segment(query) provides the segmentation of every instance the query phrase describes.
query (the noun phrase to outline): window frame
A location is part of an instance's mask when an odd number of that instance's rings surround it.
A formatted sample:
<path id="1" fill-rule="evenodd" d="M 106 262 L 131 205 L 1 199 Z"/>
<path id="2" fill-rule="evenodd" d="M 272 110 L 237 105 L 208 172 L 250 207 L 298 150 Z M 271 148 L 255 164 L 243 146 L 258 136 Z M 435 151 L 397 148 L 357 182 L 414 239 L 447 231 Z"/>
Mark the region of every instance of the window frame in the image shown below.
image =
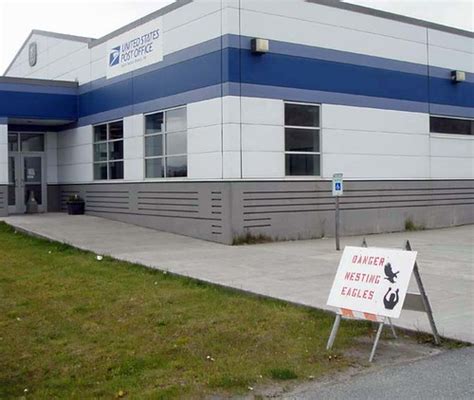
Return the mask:
<path id="1" fill-rule="evenodd" d="M 93 168 L 92 172 L 93 176 L 93 181 L 102 182 L 115 181 L 119 181 L 124 180 L 125 176 L 125 163 L 124 152 L 125 138 L 124 119 L 117 119 L 109 121 L 92 125 L 92 137 Z M 110 150 L 109 143 L 122 142 L 122 159 L 110 159 Z M 118 139 L 114 139 L 110 140 L 110 125 L 118 122 L 122 122 L 122 137 Z M 110 164 L 122 162 L 122 178 L 110 178 Z M 96 161 L 95 158 L 96 145 L 100 145 L 102 144 L 106 144 L 106 154 L 107 159 L 103 161 Z M 107 178 L 103 179 L 95 178 L 95 165 L 105 163 L 107 172 Z M 95 132 L 95 128 L 104 125 L 106 126 L 106 140 L 102 140 L 96 141 Z"/>
<path id="2" fill-rule="evenodd" d="M 188 109 L 187 104 L 145 113 L 143 115 L 143 176 L 145 180 L 181 180 L 188 179 L 189 175 L 188 164 L 189 159 L 188 144 Z M 184 109 L 186 117 L 186 123 L 185 130 L 179 130 L 167 131 L 167 112 Z M 167 177 L 167 159 L 172 158 L 178 158 L 181 157 L 186 157 L 186 176 L 172 177 Z M 167 154 L 168 147 L 167 136 L 175 134 L 185 134 L 186 142 L 186 153 Z M 147 146 L 147 138 L 152 137 L 157 137 L 162 136 L 162 143 L 163 151 L 162 155 L 154 156 L 146 156 Z M 155 133 L 147 134 L 147 117 L 155 114 L 163 114 L 162 131 Z M 163 177 L 147 177 L 147 160 L 152 160 L 161 159 L 163 164 Z"/>
<path id="3" fill-rule="evenodd" d="M 283 115 L 284 139 L 284 164 L 285 178 L 296 179 L 308 179 L 321 178 L 322 174 L 322 104 L 320 103 L 297 102 L 293 101 L 288 101 L 284 100 L 283 105 L 284 110 Z M 286 150 L 286 129 L 293 129 L 314 131 L 318 131 L 318 136 L 319 152 L 291 151 Z M 286 104 L 318 107 L 319 125 L 318 127 L 308 126 L 304 126 L 286 125 Z M 319 175 L 287 175 L 287 163 L 286 159 L 288 154 L 301 154 L 306 155 L 319 156 Z"/>

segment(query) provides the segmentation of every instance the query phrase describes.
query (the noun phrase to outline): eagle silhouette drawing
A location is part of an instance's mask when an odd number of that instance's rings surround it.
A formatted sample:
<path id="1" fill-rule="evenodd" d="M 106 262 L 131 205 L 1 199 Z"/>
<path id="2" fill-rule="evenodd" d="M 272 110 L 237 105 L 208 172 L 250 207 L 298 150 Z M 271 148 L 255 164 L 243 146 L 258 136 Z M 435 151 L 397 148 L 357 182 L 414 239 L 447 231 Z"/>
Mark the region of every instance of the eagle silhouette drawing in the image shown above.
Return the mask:
<path id="1" fill-rule="evenodd" d="M 392 271 L 392 267 L 390 263 L 387 263 L 384 268 L 384 272 L 386 276 L 384 279 L 385 279 L 392 283 L 395 283 L 395 278 L 398 278 L 399 271 L 395 272 Z"/>

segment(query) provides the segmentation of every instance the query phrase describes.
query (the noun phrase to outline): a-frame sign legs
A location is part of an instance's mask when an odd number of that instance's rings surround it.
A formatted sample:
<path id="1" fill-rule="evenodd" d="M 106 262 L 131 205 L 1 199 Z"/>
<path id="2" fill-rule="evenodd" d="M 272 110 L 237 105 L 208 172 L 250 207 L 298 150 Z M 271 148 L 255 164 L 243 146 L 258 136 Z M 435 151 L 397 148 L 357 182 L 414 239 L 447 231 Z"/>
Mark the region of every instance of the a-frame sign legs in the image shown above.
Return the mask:
<path id="1" fill-rule="evenodd" d="M 340 323 L 341 319 L 341 315 L 339 314 L 337 314 L 331 331 L 330 337 L 329 337 L 327 345 L 326 350 L 330 350 L 332 347 L 336 338 Z"/>
<path id="2" fill-rule="evenodd" d="M 430 324 L 434 339 L 436 345 L 440 345 L 441 341 L 439 335 L 434 319 L 432 309 L 421 279 L 417 262 L 415 260 L 415 263 L 413 271 L 423 304 L 424 310 L 427 314 L 428 318 Z M 410 242 L 407 239 L 405 247 L 406 250 L 411 251 L 412 249 Z"/>
<path id="3" fill-rule="evenodd" d="M 386 317 L 383 322 L 380 322 L 378 327 L 375 339 L 373 345 L 371 353 L 369 358 L 369 362 L 372 362 L 377 348 L 384 325 L 386 321 Z"/>

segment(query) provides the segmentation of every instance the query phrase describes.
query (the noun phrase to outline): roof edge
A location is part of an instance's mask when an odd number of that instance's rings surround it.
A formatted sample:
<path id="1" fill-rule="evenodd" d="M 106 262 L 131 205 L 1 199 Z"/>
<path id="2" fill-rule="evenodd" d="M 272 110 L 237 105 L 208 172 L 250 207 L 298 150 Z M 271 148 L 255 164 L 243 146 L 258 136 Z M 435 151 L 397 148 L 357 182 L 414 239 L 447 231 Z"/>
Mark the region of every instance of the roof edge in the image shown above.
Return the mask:
<path id="1" fill-rule="evenodd" d="M 346 10 L 382 18 L 388 19 L 400 22 L 437 30 L 470 38 L 474 38 L 474 32 L 453 27 L 423 20 L 394 13 L 363 6 L 341 1 L 342 0 L 304 0 L 307 2 Z"/>
<path id="2" fill-rule="evenodd" d="M 0 84 L 4 83 L 9 84 L 22 84 L 26 85 L 47 86 L 65 87 L 74 88 L 78 88 L 78 82 L 74 81 L 53 80 L 41 79 L 28 78 L 14 77 L 10 77 L 0 76 Z"/>
<path id="3" fill-rule="evenodd" d="M 195 0 L 176 0 L 175 2 L 168 5 L 151 13 L 120 28 L 108 34 L 89 43 L 89 49 L 103 43 L 114 37 L 126 32 L 129 30 L 141 25 L 154 19 L 161 16 L 180 8 L 193 2 Z"/>

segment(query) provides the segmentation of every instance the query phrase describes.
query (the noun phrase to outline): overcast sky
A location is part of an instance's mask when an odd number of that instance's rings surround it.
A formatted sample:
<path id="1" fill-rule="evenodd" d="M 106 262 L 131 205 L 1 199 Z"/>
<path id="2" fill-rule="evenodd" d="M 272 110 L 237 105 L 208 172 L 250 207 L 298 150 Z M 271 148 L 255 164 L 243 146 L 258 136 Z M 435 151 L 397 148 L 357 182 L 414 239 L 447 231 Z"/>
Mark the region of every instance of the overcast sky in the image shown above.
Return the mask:
<path id="1" fill-rule="evenodd" d="M 39 29 L 76 35 L 97 38 L 102 36 L 124 25 L 173 2 L 173 0 L 0 0 L 0 74 L 2 74 L 32 29 Z M 351 0 L 350 2 L 431 21 L 467 30 L 474 30 L 474 0 Z"/>

